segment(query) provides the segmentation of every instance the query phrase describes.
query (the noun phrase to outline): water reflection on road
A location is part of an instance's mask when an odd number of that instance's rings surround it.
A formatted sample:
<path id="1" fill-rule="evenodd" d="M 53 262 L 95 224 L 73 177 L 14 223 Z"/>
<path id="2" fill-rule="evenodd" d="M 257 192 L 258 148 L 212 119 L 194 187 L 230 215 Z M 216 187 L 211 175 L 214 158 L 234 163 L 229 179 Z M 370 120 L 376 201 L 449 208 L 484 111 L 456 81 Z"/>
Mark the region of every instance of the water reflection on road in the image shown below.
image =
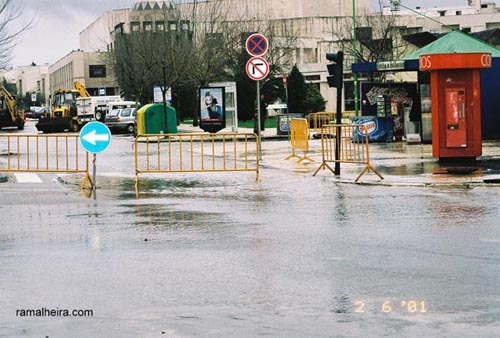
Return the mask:
<path id="1" fill-rule="evenodd" d="M 269 167 L 257 185 L 252 174 L 177 175 L 167 178 L 148 178 L 141 180 L 140 197 L 135 199 L 133 178 L 101 177 L 97 201 L 65 196 L 44 207 L 25 197 L 22 210 L 14 199 L 0 206 L 1 212 L 9 217 L 1 230 L 2 276 L 0 291 L 4 304 L 1 310 L 0 336 L 145 337 L 254 337 L 259 335 L 294 337 L 375 337 L 386 336 L 403 337 L 446 336 L 494 337 L 500 330 L 500 227 L 499 192 L 496 188 L 480 187 L 472 189 L 364 186 L 337 183 L 330 177 L 312 177 L 295 171 L 287 174 Z M 31 319 L 15 317 L 15 309 L 39 306 L 69 308 L 93 308 L 96 314 L 93 318 L 47 318 Z"/>

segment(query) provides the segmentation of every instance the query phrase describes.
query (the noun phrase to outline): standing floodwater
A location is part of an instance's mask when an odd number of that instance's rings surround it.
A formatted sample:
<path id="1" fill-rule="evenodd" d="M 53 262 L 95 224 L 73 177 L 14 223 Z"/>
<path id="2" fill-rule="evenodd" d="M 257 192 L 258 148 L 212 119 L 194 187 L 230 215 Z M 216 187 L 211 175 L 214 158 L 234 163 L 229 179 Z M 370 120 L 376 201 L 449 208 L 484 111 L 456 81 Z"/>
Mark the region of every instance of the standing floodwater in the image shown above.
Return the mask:
<path id="1" fill-rule="evenodd" d="M 135 196 L 133 175 L 128 172 L 124 151 L 131 152 L 124 136 L 107 155 L 100 155 L 99 186 L 96 200 L 86 198 L 73 186 L 42 176 L 42 183 L 30 186 L 11 182 L 1 183 L 0 210 L 3 220 L 0 229 L 0 252 L 2 271 L 0 282 L 0 337 L 7 337 L 307 337 L 495 337 L 500 331 L 500 224 L 500 191 L 495 187 L 428 187 L 359 185 L 339 183 L 330 175 L 310 176 L 318 163 L 297 167 L 291 162 L 286 170 L 265 158 L 274 148 L 264 148 L 264 163 L 259 184 L 252 173 L 181 174 L 141 178 L 139 199 Z M 92 310 L 65 317 L 63 310 Z M 59 310 L 52 315 L 48 312 L 29 312 L 41 308 Z"/>

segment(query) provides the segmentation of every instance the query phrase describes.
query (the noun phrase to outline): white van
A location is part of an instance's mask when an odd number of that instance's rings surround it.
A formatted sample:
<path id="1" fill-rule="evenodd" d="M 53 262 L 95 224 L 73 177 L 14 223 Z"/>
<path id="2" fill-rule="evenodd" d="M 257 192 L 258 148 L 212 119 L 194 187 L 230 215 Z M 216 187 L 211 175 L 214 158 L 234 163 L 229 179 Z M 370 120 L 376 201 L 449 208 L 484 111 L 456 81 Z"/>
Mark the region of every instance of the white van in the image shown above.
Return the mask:
<path id="1" fill-rule="evenodd" d="M 96 120 L 100 121 L 104 121 L 104 115 L 107 110 L 108 104 L 110 102 L 116 102 L 121 100 L 120 96 L 116 95 L 114 96 L 103 96 L 81 97 L 77 98 L 77 102 L 76 102 L 79 124 L 84 124 L 90 121 Z"/>
<path id="2" fill-rule="evenodd" d="M 138 102 L 132 101 L 117 101 L 113 102 L 108 102 L 107 105 L 108 109 L 107 110 L 108 113 L 115 109 L 132 108 L 137 108 L 139 104 Z"/>

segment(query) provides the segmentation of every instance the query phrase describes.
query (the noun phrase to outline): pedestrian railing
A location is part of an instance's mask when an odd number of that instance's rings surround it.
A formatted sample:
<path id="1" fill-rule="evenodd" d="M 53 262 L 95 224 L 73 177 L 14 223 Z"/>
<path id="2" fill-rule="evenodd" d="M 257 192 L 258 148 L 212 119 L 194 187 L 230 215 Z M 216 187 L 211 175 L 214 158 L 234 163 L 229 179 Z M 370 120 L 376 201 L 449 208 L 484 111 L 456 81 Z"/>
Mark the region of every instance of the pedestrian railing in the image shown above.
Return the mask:
<path id="1" fill-rule="evenodd" d="M 7 172 L 18 173 L 20 172 L 83 173 L 84 177 L 80 185 L 82 189 L 89 184 L 91 188 L 93 184 L 89 174 L 89 154 L 80 147 L 78 134 L 15 134 L 0 134 L 0 172 Z"/>
<path id="2" fill-rule="evenodd" d="M 223 133 L 219 134 L 207 133 L 180 133 L 173 134 L 138 135 L 135 140 L 135 171 L 136 189 L 138 186 L 139 174 L 202 172 L 229 172 L 252 171 L 256 173 L 256 179 L 259 180 L 259 143 L 256 133 Z"/>
<path id="3" fill-rule="evenodd" d="M 335 172 L 328 163 L 348 163 L 364 165 L 364 168 L 354 181 L 357 182 L 366 172 L 371 170 L 383 180 L 383 176 L 370 164 L 370 158 L 368 132 L 367 128 L 362 125 L 348 124 L 332 124 L 321 126 L 321 143 L 322 163 L 314 173 L 314 177 L 320 170 L 328 168 L 333 174 Z"/>
<path id="4" fill-rule="evenodd" d="M 301 118 L 292 118 L 290 121 L 290 142 L 292 149 L 292 154 L 291 154 L 285 158 L 287 160 L 291 158 L 298 158 L 298 162 L 305 160 L 313 162 L 314 160 L 307 156 L 307 153 L 309 149 L 309 130 L 308 123 L 307 119 Z M 303 152 L 303 156 L 298 156 L 294 151 L 299 150 Z"/>

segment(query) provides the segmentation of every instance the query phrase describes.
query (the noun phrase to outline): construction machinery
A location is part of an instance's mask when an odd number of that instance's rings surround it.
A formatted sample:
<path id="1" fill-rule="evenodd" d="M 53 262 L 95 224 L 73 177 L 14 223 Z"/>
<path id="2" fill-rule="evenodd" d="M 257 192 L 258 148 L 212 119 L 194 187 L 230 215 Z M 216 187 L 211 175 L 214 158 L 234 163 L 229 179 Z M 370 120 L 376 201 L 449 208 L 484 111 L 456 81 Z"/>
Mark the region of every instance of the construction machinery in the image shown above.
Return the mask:
<path id="1" fill-rule="evenodd" d="M 15 98 L 8 92 L 4 86 L 0 84 L 0 129 L 6 127 L 17 127 L 19 131 L 24 129 L 24 111 L 18 108 L 17 102 Z"/>
<path id="2" fill-rule="evenodd" d="M 60 89 L 54 93 L 51 104 L 51 110 L 48 116 L 41 117 L 36 125 L 36 128 L 44 133 L 60 132 L 69 131 L 76 132 L 80 130 L 84 123 L 83 119 L 78 115 L 77 106 L 77 98 L 82 97 L 90 97 L 90 95 L 84 86 L 80 82 L 76 81 L 74 83 L 75 89 Z"/>

